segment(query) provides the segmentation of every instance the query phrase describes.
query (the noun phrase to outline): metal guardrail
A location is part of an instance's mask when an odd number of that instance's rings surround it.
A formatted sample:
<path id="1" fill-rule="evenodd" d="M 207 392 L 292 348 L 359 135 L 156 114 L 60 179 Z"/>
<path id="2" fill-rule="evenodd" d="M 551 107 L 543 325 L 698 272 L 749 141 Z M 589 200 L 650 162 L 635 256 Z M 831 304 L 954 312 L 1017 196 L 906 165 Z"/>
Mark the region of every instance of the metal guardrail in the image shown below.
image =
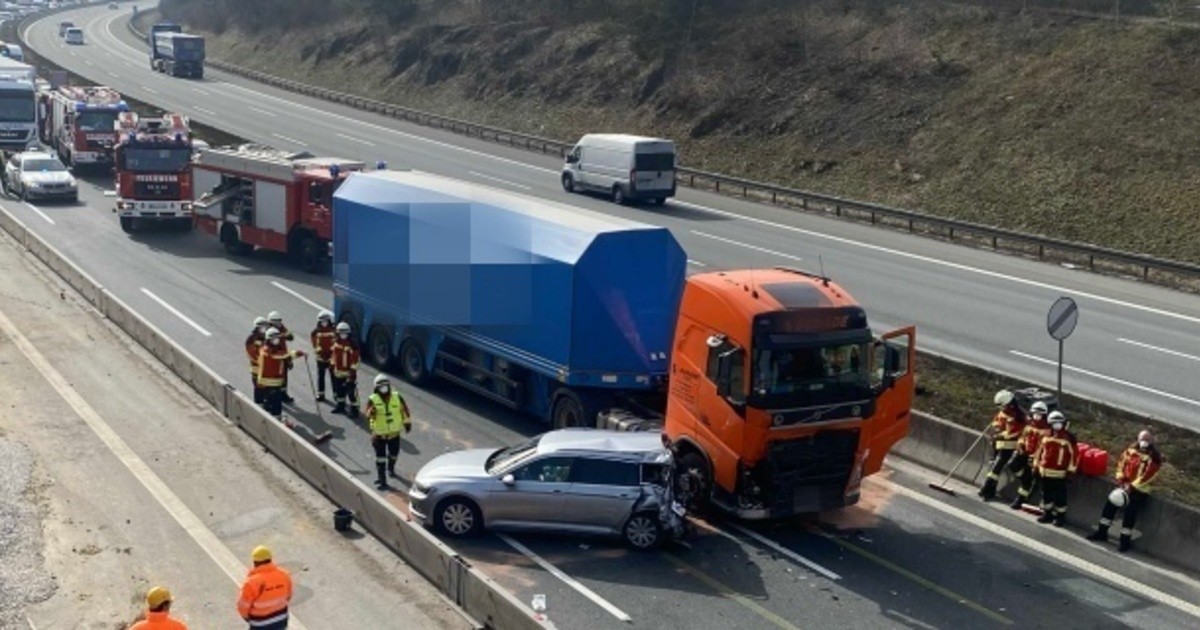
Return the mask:
<path id="1" fill-rule="evenodd" d="M 905 229 L 909 232 L 943 237 L 953 241 L 969 240 L 997 251 L 1015 251 L 1041 260 L 1073 258 L 1092 271 L 1122 272 L 1136 275 L 1145 281 L 1178 287 L 1186 280 L 1200 280 L 1200 264 L 1177 261 L 1061 239 L 1036 235 L 867 202 L 863 202 L 685 167 L 677 169 L 678 182 L 686 186 L 783 205 L 888 227 Z M 373 99 L 314 86 L 216 60 L 209 59 L 207 64 L 222 71 L 293 92 L 418 124 L 525 149 L 564 156 L 574 144 L 474 123 Z M 131 21 L 127 23 L 131 32 L 144 39 L 145 35 Z"/>

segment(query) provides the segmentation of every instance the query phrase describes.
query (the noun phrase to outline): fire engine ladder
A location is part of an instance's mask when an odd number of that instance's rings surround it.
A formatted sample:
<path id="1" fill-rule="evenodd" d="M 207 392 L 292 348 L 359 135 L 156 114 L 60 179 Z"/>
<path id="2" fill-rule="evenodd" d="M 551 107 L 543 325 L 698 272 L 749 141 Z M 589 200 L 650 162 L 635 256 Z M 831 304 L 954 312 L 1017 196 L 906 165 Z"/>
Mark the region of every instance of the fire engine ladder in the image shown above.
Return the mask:
<path id="1" fill-rule="evenodd" d="M 237 187 L 231 187 L 224 190 L 214 189 L 214 191 L 206 193 L 199 199 L 194 202 L 195 207 L 201 209 L 207 209 L 211 207 L 222 203 L 228 199 L 242 192 Z"/>

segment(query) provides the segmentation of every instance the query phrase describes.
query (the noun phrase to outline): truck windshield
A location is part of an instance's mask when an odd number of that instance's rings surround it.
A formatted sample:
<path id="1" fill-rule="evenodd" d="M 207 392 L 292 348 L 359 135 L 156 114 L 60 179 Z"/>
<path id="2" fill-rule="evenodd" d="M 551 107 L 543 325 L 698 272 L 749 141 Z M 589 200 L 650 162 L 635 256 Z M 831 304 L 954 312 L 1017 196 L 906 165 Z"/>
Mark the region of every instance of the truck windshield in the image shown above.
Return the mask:
<path id="1" fill-rule="evenodd" d="M 77 113 L 76 121 L 77 129 L 89 132 L 115 132 L 115 124 L 117 117 L 117 113 L 110 111 L 91 111 Z"/>
<path id="2" fill-rule="evenodd" d="M 172 173 L 181 172 L 189 165 L 191 154 L 190 148 L 179 147 L 177 148 L 123 148 L 122 153 L 122 168 L 127 171 L 137 172 Z"/>
<path id="3" fill-rule="evenodd" d="M 36 108 L 32 92 L 6 92 L 0 91 L 0 122 L 35 122 Z"/>
<path id="4" fill-rule="evenodd" d="M 753 392 L 762 404 L 806 405 L 829 404 L 866 396 L 870 388 L 868 352 L 867 342 L 841 342 L 833 344 L 787 345 L 757 349 L 754 354 L 753 367 Z"/>

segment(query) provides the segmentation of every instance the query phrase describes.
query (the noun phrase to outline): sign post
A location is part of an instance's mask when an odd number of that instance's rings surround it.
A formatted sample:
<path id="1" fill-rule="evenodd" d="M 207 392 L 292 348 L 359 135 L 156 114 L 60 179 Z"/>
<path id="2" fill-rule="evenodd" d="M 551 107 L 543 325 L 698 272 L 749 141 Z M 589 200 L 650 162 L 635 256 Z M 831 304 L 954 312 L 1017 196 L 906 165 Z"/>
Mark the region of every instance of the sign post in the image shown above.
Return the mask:
<path id="1" fill-rule="evenodd" d="M 1062 399 L 1062 383 L 1064 344 L 1064 340 L 1072 334 L 1078 322 L 1079 310 L 1073 299 L 1064 296 L 1055 301 L 1048 312 L 1047 321 L 1047 329 L 1050 336 L 1058 341 L 1057 395 L 1060 407 Z"/>

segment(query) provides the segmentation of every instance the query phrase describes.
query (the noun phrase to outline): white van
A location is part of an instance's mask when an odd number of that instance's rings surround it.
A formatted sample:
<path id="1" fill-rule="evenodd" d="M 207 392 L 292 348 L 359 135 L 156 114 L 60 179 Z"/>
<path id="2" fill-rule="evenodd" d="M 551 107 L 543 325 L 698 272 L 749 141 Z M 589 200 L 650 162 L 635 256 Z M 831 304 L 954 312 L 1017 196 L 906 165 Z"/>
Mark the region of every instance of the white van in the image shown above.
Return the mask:
<path id="1" fill-rule="evenodd" d="M 624 204 L 631 200 L 649 199 L 660 205 L 675 194 L 676 187 L 675 176 L 676 149 L 673 141 L 661 139 L 620 134 L 588 134 L 583 136 L 567 156 L 561 177 L 563 188 L 569 192 L 582 191 L 594 191 L 608 194 L 617 204 Z"/>
<path id="2" fill-rule="evenodd" d="M 77 27 L 72 27 L 65 30 L 65 41 L 67 44 L 78 45 L 84 44 L 84 33 L 82 29 Z"/>

